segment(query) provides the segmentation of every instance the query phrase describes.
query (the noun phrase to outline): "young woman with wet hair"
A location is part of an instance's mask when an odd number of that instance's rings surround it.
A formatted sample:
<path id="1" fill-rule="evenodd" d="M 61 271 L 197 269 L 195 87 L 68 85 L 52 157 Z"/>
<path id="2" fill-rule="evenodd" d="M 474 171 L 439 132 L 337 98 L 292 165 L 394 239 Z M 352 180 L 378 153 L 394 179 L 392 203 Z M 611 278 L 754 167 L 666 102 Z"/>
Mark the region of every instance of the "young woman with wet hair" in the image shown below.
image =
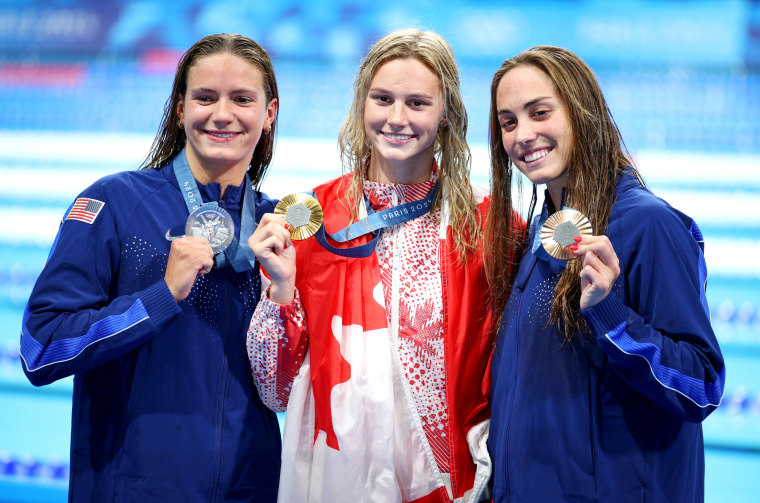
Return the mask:
<path id="1" fill-rule="evenodd" d="M 720 404 L 725 376 L 724 362 L 711 326 L 704 289 L 706 273 L 701 232 L 693 220 L 647 190 L 629 157 L 594 74 L 578 56 L 561 48 L 541 46 L 505 61 L 494 77 L 491 90 L 490 137 L 493 190 L 486 235 L 489 246 L 486 255 L 495 311 L 501 318 L 493 359 L 491 385 L 492 417 L 488 445 L 494 465 L 494 501 L 554 502 L 559 501 L 703 501 L 704 461 L 701 421 Z M 546 185 L 544 206 L 526 233 L 514 228 L 508 215 L 518 170 L 533 183 L 532 215 L 536 200 L 536 185 Z"/>
<path id="2" fill-rule="evenodd" d="M 277 87 L 270 58 L 256 42 L 239 35 L 218 34 L 205 37 L 188 50 L 180 61 L 158 135 L 143 170 L 118 173 L 101 179 L 83 191 L 65 217 L 47 263 L 32 292 L 23 321 L 21 349 L 25 372 L 34 385 L 43 385 L 74 374 L 69 500 L 74 501 L 275 501 L 281 451 L 277 416 L 263 405 L 252 383 L 245 348 L 246 327 L 261 292 L 259 269 L 246 243 L 259 216 L 272 210 L 275 202 L 256 190 L 271 160 L 278 105 Z"/>
<path id="3" fill-rule="evenodd" d="M 254 378 L 265 403 L 278 412 L 287 408 L 279 501 L 380 501 L 387 502 L 480 501 L 491 473 L 485 442 L 489 414 L 487 372 L 493 345 L 487 287 L 481 253 L 483 221 L 487 203 L 485 192 L 469 183 L 470 152 L 465 139 L 468 118 L 460 95 L 458 71 L 450 46 L 437 34 L 410 29 L 391 33 L 376 42 L 364 60 L 355 79 L 353 105 L 340 133 L 340 147 L 347 174 L 313 190 L 324 213 L 326 237 L 292 241 L 284 219 L 273 214 L 264 217 L 250 244 L 273 282 L 251 321 L 248 343 Z M 350 234 L 358 228 L 361 233 L 378 219 L 382 224 L 378 236 Z M 340 244 L 345 236 L 352 249 Z M 370 252 L 357 254 L 357 245 Z"/>

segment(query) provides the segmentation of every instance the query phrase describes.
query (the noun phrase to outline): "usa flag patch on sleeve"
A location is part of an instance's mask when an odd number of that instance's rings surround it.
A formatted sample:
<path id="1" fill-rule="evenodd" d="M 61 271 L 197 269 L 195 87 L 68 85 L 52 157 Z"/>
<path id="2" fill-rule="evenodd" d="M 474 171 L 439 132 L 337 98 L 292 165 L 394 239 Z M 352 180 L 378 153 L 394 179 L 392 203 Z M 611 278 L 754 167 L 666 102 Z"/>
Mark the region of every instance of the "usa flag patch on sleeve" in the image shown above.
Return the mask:
<path id="1" fill-rule="evenodd" d="M 78 198 L 73 205 L 65 220 L 76 220 L 91 224 L 93 223 L 102 209 L 105 205 L 105 203 L 98 200 L 87 198 Z"/>

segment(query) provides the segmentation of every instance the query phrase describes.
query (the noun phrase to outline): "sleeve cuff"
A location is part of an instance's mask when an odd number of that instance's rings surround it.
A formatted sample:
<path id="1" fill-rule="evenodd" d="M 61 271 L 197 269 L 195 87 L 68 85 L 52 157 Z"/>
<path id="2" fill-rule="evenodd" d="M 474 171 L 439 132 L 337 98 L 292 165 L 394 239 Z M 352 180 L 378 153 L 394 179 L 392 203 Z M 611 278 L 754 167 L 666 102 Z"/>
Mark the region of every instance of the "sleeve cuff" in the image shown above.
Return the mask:
<path id="1" fill-rule="evenodd" d="M 581 309 L 580 312 L 591 328 L 592 333 L 595 338 L 603 335 L 611 331 L 622 323 L 627 323 L 631 315 L 631 309 L 625 305 L 618 296 L 611 292 L 605 299 L 588 309 Z"/>
<path id="2" fill-rule="evenodd" d="M 284 320 L 288 318 L 295 319 L 302 310 L 302 306 L 298 289 L 295 287 L 293 300 L 287 304 L 279 304 L 272 301 L 269 297 L 269 286 L 262 294 L 260 302 L 257 308 L 259 310 L 268 317 L 279 317 Z"/>
<path id="3" fill-rule="evenodd" d="M 163 279 L 138 293 L 137 295 L 142 302 L 155 328 L 159 330 L 172 319 L 178 316 L 181 312 L 179 305 L 172 295 L 165 281 Z"/>

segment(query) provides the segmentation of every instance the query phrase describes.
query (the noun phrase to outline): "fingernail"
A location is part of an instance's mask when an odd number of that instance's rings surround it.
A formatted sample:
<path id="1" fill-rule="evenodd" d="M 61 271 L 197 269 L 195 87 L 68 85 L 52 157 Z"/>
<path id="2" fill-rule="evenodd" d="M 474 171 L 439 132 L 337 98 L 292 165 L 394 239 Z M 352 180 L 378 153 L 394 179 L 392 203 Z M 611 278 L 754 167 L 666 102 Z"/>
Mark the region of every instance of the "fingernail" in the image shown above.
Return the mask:
<path id="1" fill-rule="evenodd" d="M 576 243 L 580 243 L 582 240 L 582 236 L 576 236 L 575 235 L 574 240 Z"/>
<path id="2" fill-rule="evenodd" d="M 290 224 L 286 223 L 284 225 L 285 230 L 289 230 L 289 225 Z"/>
<path id="3" fill-rule="evenodd" d="M 569 246 L 569 249 L 573 251 L 577 251 L 579 249 L 579 245 L 578 244 L 574 244 Z"/>

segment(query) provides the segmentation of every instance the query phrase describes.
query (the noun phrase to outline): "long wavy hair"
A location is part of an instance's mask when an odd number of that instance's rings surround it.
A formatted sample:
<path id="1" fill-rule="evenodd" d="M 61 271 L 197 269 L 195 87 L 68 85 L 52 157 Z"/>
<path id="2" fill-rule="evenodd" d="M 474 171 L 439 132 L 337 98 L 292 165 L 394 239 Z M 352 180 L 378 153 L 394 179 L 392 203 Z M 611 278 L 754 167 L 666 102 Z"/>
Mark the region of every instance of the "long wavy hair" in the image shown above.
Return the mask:
<path id="1" fill-rule="evenodd" d="M 439 126 L 434 143 L 434 155 L 437 161 L 440 186 L 433 208 L 440 207 L 444 196 L 448 205 L 454 232 L 455 247 L 465 261 L 469 252 L 476 249 L 482 239 L 477 208 L 469 180 L 471 156 L 466 140 L 468 118 L 459 88 L 460 83 L 457 65 L 451 48 L 441 36 L 433 32 L 414 29 L 405 29 L 393 32 L 381 38 L 371 49 L 363 61 L 354 82 L 354 96 L 348 117 L 343 123 L 339 137 L 339 147 L 344 170 L 352 173 L 350 184 L 344 195 L 353 221 L 358 215 L 358 205 L 362 200 L 363 187 L 371 154 L 371 145 L 366 133 L 364 123 L 364 109 L 371 81 L 378 69 L 385 63 L 395 59 L 410 58 L 418 60 L 437 76 L 440 83 L 444 104 L 445 125 Z"/>
<path id="2" fill-rule="evenodd" d="M 224 33 L 207 36 L 194 44 L 182 57 L 178 65 L 171 94 L 165 105 L 161 123 L 148 155 L 142 165 L 141 169 L 158 168 L 169 163 L 186 145 L 187 140 L 184 129 L 179 128 L 178 105 L 187 92 L 188 71 L 202 58 L 217 54 L 228 53 L 239 57 L 258 68 L 261 72 L 268 105 L 274 99 L 279 99 L 278 90 L 273 65 L 266 51 L 251 39 L 241 35 Z M 268 132 L 263 133 L 255 148 L 247 171 L 254 187 L 258 188 L 273 157 L 277 117 Z"/>
<path id="3" fill-rule="evenodd" d="M 553 83 L 556 91 L 568 114 L 571 129 L 572 147 L 567 169 L 566 205 L 580 211 L 588 217 L 595 234 L 605 233 L 615 197 L 617 177 L 628 167 L 643 186 L 644 181 L 634 166 L 596 78 L 590 68 L 576 55 L 566 49 L 549 46 L 537 46 L 505 61 L 494 75 L 491 87 L 491 100 L 489 126 L 489 141 L 491 165 L 492 198 L 486 225 L 486 241 L 490 244 L 485 258 L 495 317 L 500 317 L 504 311 L 519 262 L 510 257 L 519 257 L 526 248 L 527 233 L 517 232 L 514 220 L 505 217 L 513 208 L 512 185 L 516 174 L 512 163 L 503 147 L 496 100 L 498 86 L 507 72 L 519 66 L 531 66 L 545 73 Z M 579 313 L 580 289 L 579 273 L 582 265 L 578 259 L 568 262 L 555 288 L 550 321 L 558 327 L 566 343 L 571 342 L 577 334 L 588 333 L 588 328 Z M 536 188 L 534 184 L 528 219 L 530 223 L 536 204 Z"/>

